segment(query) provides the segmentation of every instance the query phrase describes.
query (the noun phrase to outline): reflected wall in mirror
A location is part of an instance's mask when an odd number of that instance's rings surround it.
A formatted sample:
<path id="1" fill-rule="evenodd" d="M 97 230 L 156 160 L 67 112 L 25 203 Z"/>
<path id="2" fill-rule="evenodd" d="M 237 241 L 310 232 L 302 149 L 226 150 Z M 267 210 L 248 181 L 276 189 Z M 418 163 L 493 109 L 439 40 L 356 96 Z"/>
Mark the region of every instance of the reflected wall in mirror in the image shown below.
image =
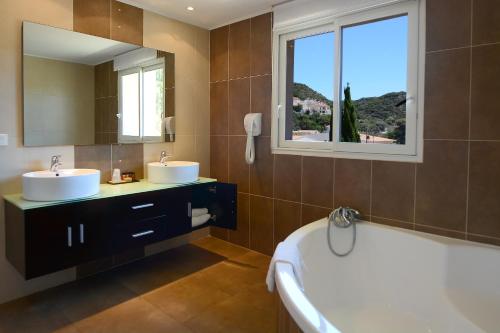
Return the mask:
<path id="1" fill-rule="evenodd" d="M 23 82 L 24 104 L 24 146 L 79 145 L 175 141 L 175 61 L 174 54 L 98 37 L 24 21 L 23 26 Z"/>

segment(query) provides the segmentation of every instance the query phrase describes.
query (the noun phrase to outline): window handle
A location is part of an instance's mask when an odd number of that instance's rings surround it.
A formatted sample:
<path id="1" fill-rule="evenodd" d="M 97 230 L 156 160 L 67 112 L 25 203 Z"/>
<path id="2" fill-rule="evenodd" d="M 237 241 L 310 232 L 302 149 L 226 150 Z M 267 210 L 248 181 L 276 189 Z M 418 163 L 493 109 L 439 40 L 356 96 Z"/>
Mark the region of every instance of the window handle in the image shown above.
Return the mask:
<path id="1" fill-rule="evenodd" d="M 414 98 L 410 96 L 411 97 L 408 97 L 405 99 L 399 102 L 394 106 L 397 107 L 401 106 L 407 102 L 413 101 L 414 99 Z"/>

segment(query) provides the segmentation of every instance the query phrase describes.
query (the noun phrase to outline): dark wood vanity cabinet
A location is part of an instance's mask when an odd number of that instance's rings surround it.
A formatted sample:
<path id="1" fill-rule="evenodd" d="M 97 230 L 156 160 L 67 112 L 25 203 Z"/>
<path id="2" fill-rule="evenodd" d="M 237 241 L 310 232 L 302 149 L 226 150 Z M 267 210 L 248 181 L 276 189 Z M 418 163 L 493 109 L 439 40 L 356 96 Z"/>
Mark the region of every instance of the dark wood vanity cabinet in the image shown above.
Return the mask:
<path id="1" fill-rule="evenodd" d="M 100 258 L 188 233 L 192 231 L 191 220 L 192 208 L 207 208 L 212 217 L 207 223 L 194 229 L 214 225 L 225 228 L 236 229 L 236 185 L 213 182 L 108 198 L 94 199 L 23 210 L 5 200 L 6 226 L 6 257 L 27 280 L 33 278 Z"/>

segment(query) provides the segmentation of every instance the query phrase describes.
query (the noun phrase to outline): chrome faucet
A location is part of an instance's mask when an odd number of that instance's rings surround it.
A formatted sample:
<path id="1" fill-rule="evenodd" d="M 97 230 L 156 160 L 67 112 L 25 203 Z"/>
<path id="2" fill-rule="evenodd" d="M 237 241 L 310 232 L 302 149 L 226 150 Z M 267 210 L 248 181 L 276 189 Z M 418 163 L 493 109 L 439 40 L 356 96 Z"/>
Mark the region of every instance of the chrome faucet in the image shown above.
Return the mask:
<path id="1" fill-rule="evenodd" d="M 166 151 L 162 151 L 160 157 L 160 163 L 166 165 L 168 158 L 172 156 L 172 155 L 167 154 Z"/>
<path id="2" fill-rule="evenodd" d="M 60 160 L 61 160 L 61 155 L 55 155 L 51 157 L 51 162 L 50 171 L 53 172 L 58 172 L 59 170 L 59 168 L 62 164 Z"/>

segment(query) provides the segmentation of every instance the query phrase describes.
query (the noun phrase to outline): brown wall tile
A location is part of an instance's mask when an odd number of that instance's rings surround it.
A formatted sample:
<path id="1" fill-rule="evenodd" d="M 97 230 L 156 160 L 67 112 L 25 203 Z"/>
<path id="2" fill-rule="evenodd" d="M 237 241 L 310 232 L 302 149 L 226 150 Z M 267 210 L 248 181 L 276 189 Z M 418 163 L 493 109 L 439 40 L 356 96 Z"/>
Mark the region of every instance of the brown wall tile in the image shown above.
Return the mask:
<path id="1" fill-rule="evenodd" d="M 287 155 L 275 155 L 275 165 L 274 182 L 275 198 L 297 202 L 301 202 L 301 176 L 302 158 L 301 156 Z"/>
<path id="2" fill-rule="evenodd" d="M 250 197 L 248 194 L 238 193 L 237 198 L 237 230 L 229 230 L 229 240 L 231 242 L 248 248 L 250 246 L 249 241 L 249 215 Z"/>
<path id="3" fill-rule="evenodd" d="M 446 237 L 460 239 L 466 239 L 466 235 L 464 232 L 460 232 L 446 229 L 435 228 L 430 226 L 416 224 L 415 226 L 415 230 L 417 231 L 429 233 Z"/>
<path id="4" fill-rule="evenodd" d="M 110 0 L 73 0 L 73 27 L 74 31 L 85 33 L 106 38 L 110 38 Z"/>
<path id="5" fill-rule="evenodd" d="M 471 17 L 470 11 L 471 5 L 471 0 L 432 0 L 426 2 L 426 19 L 427 23 L 426 30 L 426 42 L 427 50 L 430 51 L 461 47 L 470 45 Z"/>
<path id="6" fill-rule="evenodd" d="M 111 0 L 111 39 L 143 46 L 143 9 L 126 4 L 115 0 Z"/>
<path id="7" fill-rule="evenodd" d="M 110 180 L 111 176 L 111 145 L 93 145 L 89 146 L 74 146 L 75 163 L 74 161 L 75 168 L 87 168 L 96 169 L 101 171 L 101 183 L 105 183 L 106 181 Z"/>
<path id="8" fill-rule="evenodd" d="M 473 26 L 472 30 L 473 32 L 472 41 L 474 45 L 488 43 L 500 42 L 500 2 L 497 0 L 477 0 L 473 2 L 473 20 L 472 18 Z"/>
<path id="9" fill-rule="evenodd" d="M 334 207 L 344 206 L 348 206 L 358 210 L 365 216 L 370 216 L 370 202 L 371 166 L 371 161 L 362 160 L 340 159 L 335 159 L 334 194 Z"/>
<path id="10" fill-rule="evenodd" d="M 465 232 L 466 218 L 467 177 L 468 143 L 464 141 L 426 141 L 424 148 L 424 163 L 417 166 L 416 204 L 415 223 L 425 225 Z"/>
<path id="11" fill-rule="evenodd" d="M 210 171 L 211 177 L 216 179 L 222 182 L 228 182 L 228 136 L 211 136 L 210 147 Z"/>
<path id="12" fill-rule="evenodd" d="M 251 249 L 271 256 L 274 250 L 273 232 L 273 199 L 250 195 L 250 247 Z"/>
<path id="13" fill-rule="evenodd" d="M 427 54 L 426 64 L 425 105 L 425 112 L 424 139 L 468 139 L 469 119 L 469 98 L 470 76 L 470 49 L 466 48 Z"/>
<path id="14" fill-rule="evenodd" d="M 250 19 L 242 21 L 229 25 L 229 78 L 232 79 L 244 77 L 248 77 L 250 74 Z"/>
<path id="15" fill-rule="evenodd" d="M 249 167 L 246 163 L 245 159 L 246 137 L 240 136 L 229 136 L 228 147 L 228 181 L 232 183 L 236 183 L 238 187 L 238 192 L 249 193 Z"/>
<path id="16" fill-rule="evenodd" d="M 390 219 L 378 217 L 373 215 L 370 219 L 371 222 L 387 225 L 389 226 L 401 228 L 413 230 L 414 228 L 414 223 L 410 222 L 406 222 L 397 220 Z"/>
<path id="17" fill-rule="evenodd" d="M 143 167 L 144 169 L 143 152 L 143 144 L 113 144 L 112 147 L 112 169 L 119 168 L 121 172 L 135 172 L 136 178 L 141 180 L 144 176 Z"/>
<path id="18" fill-rule="evenodd" d="M 228 131 L 230 135 L 246 135 L 243 122 L 246 114 L 250 112 L 250 81 L 249 77 L 244 79 L 241 79 L 229 81 L 229 88 Z"/>
<path id="19" fill-rule="evenodd" d="M 210 133 L 213 135 L 228 135 L 228 81 L 220 81 L 220 82 L 212 83 L 210 85 Z"/>
<path id="20" fill-rule="evenodd" d="M 274 205 L 274 215 L 275 233 L 274 246 L 276 247 L 278 243 L 282 241 L 290 234 L 297 229 L 301 227 L 301 204 L 296 202 L 285 201 L 279 200 L 275 200 Z"/>
<path id="21" fill-rule="evenodd" d="M 496 238 L 488 237 L 477 235 L 471 234 L 467 234 L 467 239 L 471 241 L 477 242 L 494 245 L 499 246 L 500 246 L 500 238 Z"/>
<path id="22" fill-rule="evenodd" d="M 373 161 L 372 180 L 372 202 L 371 215 L 374 216 L 404 221 L 413 222 L 415 190 L 415 164 L 393 162 Z"/>
<path id="23" fill-rule="evenodd" d="M 271 151 L 270 137 L 255 137 L 255 150 L 256 150 L 254 163 L 250 167 L 250 193 L 269 197 L 273 197 L 273 184 L 274 162 L 274 157 Z"/>
<path id="24" fill-rule="evenodd" d="M 330 209 L 314 206 L 302 204 L 301 221 L 301 225 L 305 225 L 312 222 L 328 217 L 331 211 Z"/>
<path id="25" fill-rule="evenodd" d="M 271 136 L 271 116 L 272 82 L 272 75 L 263 75 L 265 76 L 253 77 L 251 79 L 251 113 L 262 113 L 262 136 Z"/>
<path id="26" fill-rule="evenodd" d="M 228 32 L 229 30 L 228 25 L 220 28 L 216 29 L 210 31 L 210 81 L 212 82 L 224 80 L 228 80 Z"/>
<path id="27" fill-rule="evenodd" d="M 95 80 L 95 84 L 94 88 L 95 92 L 95 98 L 103 98 L 109 96 L 109 84 L 110 80 L 109 75 L 108 63 L 103 63 L 95 66 L 94 68 Z"/>
<path id="28" fill-rule="evenodd" d="M 271 74 L 272 44 L 272 13 L 267 13 L 265 14 L 251 18 L 251 74 L 254 75 Z"/>
<path id="29" fill-rule="evenodd" d="M 333 177 L 334 161 L 332 158 L 310 157 L 304 157 L 303 160 L 302 183 L 302 203 L 331 208 L 333 207 Z"/>
<path id="30" fill-rule="evenodd" d="M 468 232 L 475 234 L 493 237 L 500 238 L 500 207 L 499 203 L 500 193 L 500 142 L 470 142 L 470 163 L 469 186 L 468 217 Z"/>
<path id="31" fill-rule="evenodd" d="M 500 45 L 492 45 L 476 47 L 472 48 L 472 69 L 471 92 L 471 139 L 500 140 L 500 132 L 497 125 L 500 124 L 500 114 L 498 105 L 498 101 L 494 98 L 500 90 Z"/>

